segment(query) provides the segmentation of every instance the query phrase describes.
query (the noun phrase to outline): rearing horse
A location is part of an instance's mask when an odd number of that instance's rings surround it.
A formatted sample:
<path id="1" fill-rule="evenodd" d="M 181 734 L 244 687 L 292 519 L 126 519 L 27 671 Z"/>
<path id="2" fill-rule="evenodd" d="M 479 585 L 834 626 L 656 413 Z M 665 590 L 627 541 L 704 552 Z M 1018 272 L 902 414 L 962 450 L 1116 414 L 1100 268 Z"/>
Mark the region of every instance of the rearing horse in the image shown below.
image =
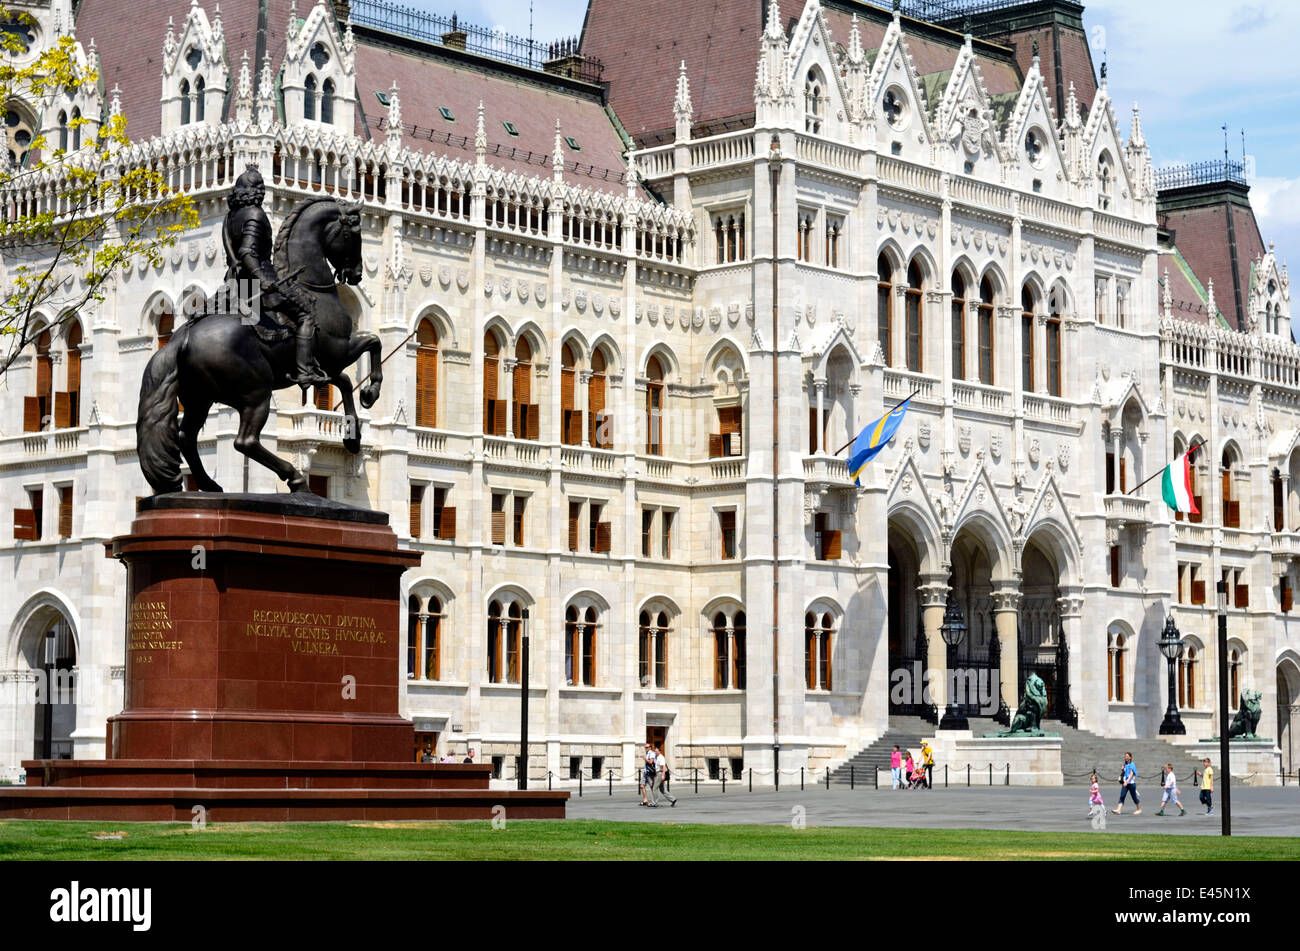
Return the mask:
<path id="1" fill-rule="evenodd" d="M 235 313 L 202 313 L 181 327 L 150 360 L 143 375 L 137 421 L 137 444 L 141 468 L 156 494 L 182 490 L 179 457 L 186 459 L 200 491 L 221 492 L 221 488 L 205 471 L 197 448 L 198 435 L 214 402 L 226 404 L 239 412 L 240 424 L 234 447 L 243 455 L 273 470 L 295 492 L 308 491 L 306 475 L 265 447 L 258 437 L 268 417 L 272 391 L 291 386 L 295 361 L 292 334 L 270 343 L 264 341 L 248 318 Z M 312 298 L 317 328 L 315 351 L 318 363 L 341 393 L 345 412 L 344 447 L 353 454 L 360 451 L 360 424 L 353 399 L 353 384 L 344 371 L 364 353 L 370 354 L 370 380 L 360 391 L 360 404 L 367 409 L 378 399 L 381 383 L 381 342 L 374 333 L 356 332 L 337 292 L 336 283 L 358 284 L 362 278 L 360 208 L 322 197 L 304 202 L 287 217 L 275 238 L 274 263 L 281 278 Z M 178 398 L 185 409 L 179 424 Z"/>

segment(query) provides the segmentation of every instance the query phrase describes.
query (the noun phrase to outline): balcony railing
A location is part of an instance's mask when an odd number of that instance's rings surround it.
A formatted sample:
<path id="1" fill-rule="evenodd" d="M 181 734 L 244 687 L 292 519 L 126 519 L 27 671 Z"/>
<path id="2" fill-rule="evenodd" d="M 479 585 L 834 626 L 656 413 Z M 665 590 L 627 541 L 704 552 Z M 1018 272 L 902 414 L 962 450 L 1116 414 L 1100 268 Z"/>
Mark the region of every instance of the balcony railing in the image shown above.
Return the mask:
<path id="1" fill-rule="evenodd" d="M 1107 521 L 1125 524 L 1145 525 L 1150 523 L 1150 517 L 1148 513 L 1149 500 L 1142 497 L 1126 495 L 1107 495 L 1104 500 Z"/>

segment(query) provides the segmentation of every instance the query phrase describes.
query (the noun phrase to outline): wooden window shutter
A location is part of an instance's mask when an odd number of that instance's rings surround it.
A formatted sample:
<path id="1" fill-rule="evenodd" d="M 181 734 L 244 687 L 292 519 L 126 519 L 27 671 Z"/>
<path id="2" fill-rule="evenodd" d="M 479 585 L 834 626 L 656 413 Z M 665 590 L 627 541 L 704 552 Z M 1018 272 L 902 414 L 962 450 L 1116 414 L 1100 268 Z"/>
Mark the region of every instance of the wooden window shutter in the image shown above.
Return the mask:
<path id="1" fill-rule="evenodd" d="M 1106 495 L 1114 494 L 1115 490 L 1115 454 L 1112 452 L 1106 452 Z"/>
<path id="2" fill-rule="evenodd" d="M 493 544 L 504 545 L 505 541 L 506 528 L 505 515 L 505 511 L 493 511 L 491 514 L 491 540 Z"/>
<path id="3" fill-rule="evenodd" d="M 605 409 L 605 377 L 602 373 L 592 376 L 588 386 L 588 423 L 590 431 L 589 438 L 591 445 L 601 448 L 607 447 L 612 443 L 608 440 L 601 441 L 599 437 L 602 428 L 608 430 L 611 421 L 602 417 Z"/>
<path id="4" fill-rule="evenodd" d="M 1206 601 L 1206 583 L 1202 580 L 1193 580 L 1191 583 L 1191 603 L 1194 605 L 1203 605 Z"/>
<path id="5" fill-rule="evenodd" d="M 498 359 L 494 357 L 485 357 L 484 362 L 484 399 L 495 400 L 498 396 Z"/>
<path id="6" fill-rule="evenodd" d="M 513 399 L 518 404 L 528 404 L 531 400 L 531 386 L 532 368 L 531 364 L 521 362 L 515 366 L 513 373 Z"/>
<path id="7" fill-rule="evenodd" d="M 1236 500 L 1228 501 L 1226 506 L 1225 527 L 1236 528 L 1240 527 L 1240 503 Z"/>
<path id="8" fill-rule="evenodd" d="M 1119 546 L 1112 546 L 1110 549 L 1110 565 L 1111 587 L 1116 588 L 1120 587 L 1120 551 Z"/>
<path id="9" fill-rule="evenodd" d="M 723 436 L 740 432 L 740 407 L 727 407 L 719 410 L 720 429 Z"/>
<path id="10" fill-rule="evenodd" d="M 455 540 L 456 536 L 456 507 L 444 506 L 441 511 L 439 522 L 439 538 L 447 540 Z"/>
<path id="11" fill-rule="evenodd" d="M 76 427 L 80 425 L 79 417 L 81 380 L 80 353 L 78 349 L 72 348 L 67 352 L 67 382 L 69 401 L 69 427 Z"/>
<path id="12" fill-rule="evenodd" d="M 710 434 L 708 438 L 709 454 L 709 458 L 717 458 L 723 456 L 723 438 L 721 434 Z"/>
<path id="13" fill-rule="evenodd" d="M 1121 456 L 1119 460 L 1119 490 L 1121 494 L 1127 491 L 1126 464 L 1126 459 Z"/>
<path id="14" fill-rule="evenodd" d="M 1293 595 L 1291 587 L 1285 578 L 1282 580 L 1281 597 L 1281 609 L 1284 613 L 1292 611 L 1293 606 Z"/>
<path id="15" fill-rule="evenodd" d="M 34 509 L 15 509 L 13 521 L 13 536 L 15 540 L 25 540 L 32 541 L 37 540 L 35 513 Z"/>
<path id="16" fill-rule="evenodd" d="M 575 371 L 571 369 L 563 369 L 561 375 L 561 409 L 564 411 L 570 411 L 574 410 L 575 396 Z"/>
<path id="17" fill-rule="evenodd" d="M 70 393 L 61 391 L 55 393 L 54 410 L 54 416 L 55 428 L 60 429 L 70 428 L 72 424 L 70 420 Z"/>
<path id="18" fill-rule="evenodd" d="M 52 360 L 47 356 L 38 356 L 37 361 L 37 380 L 36 393 L 37 397 L 44 397 L 48 399 L 52 389 Z"/>
<path id="19" fill-rule="evenodd" d="M 416 373 L 417 391 L 416 426 L 432 428 L 436 426 L 437 389 L 437 349 L 430 347 L 420 346 L 417 351 L 417 362 Z"/>
<path id="20" fill-rule="evenodd" d="M 326 411 L 332 410 L 333 406 L 333 396 L 332 392 L 333 388 L 330 384 L 325 384 L 314 387 L 314 405 L 317 410 Z"/>
<path id="21" fill-rule="evenodd" d="M 825 668 L 824 681 L 822 685 L 823 689 L 828 690 L 833 689 L 832 665 L 833 650 L 832 633 L 829 629 L 823 632 L 823 642 L 822 647 L 825 659 Z"/>
<path id="22" fill-rule="evenodd" d="M 422 500 L 425 489 L 422 485 L 410 485 L 409 532 L 412 538 L 417 539 L 421 537 L 422 517 Z"/>
<path id="23" fill-rule="evenodd" d="M 40 403 L 38 397 L 24 397 L 23 410 L 23 432 L 39 432 L 41 427 L 40 412 Z"/>
<path id="24" fill-rule="evenodd" d="M 826 530 L 823 536 L 823 559 L 828 560 L 837 560 L 841 558 L 841 530 Z"/>
<path id="25" fill-rule="evenodd" d="M 581 507 L 579 503 L 570 503 L 568 521 L 568 550 L 576 553 L 579 549 L 579 515 Z"/>
<path id="26" fill-rule="evenodd" d="M 60 538 L 71 538 L 73 534 L 73 488 L 69 486 L 59 487 L 59 503 L 58 514 L 59 534 Z"/>
<path id="27" fill-rule="evenodd" d="M 607 521 L 602 522 L 598 522 L 596 526 L 596 544 L 594 551 L 601 553 L 607 553 L 611 551 L 611 523 Z"/>
<path id="28" fill-rule="evenodd" d="M 1245 608 L 1249 607 L 1249 589 L 1248 585 L 1239 584 L 1234 586 L 1234 606 L 1237 608 Z"/>
<path id="29" fill-rule="evenodd" d="M 817 434 L 817 410 L 815 406 L 809 408 L 809 437 L 808 451 L 811 455 L 816 452 Z"/>
<path id="30" fill-rule="evenodd" d="M 504 400 L 494 400 L 493 403 L 494 408 L 493 413 L 493 435 L 504 436 L 506 433 L 506 415 L 507 407 Z"/>
<path id="31" fill-rule="evenodd" d="M 531 404 L 524 407 L 526 423 L 524 438 L 531 440 L 539 440 L 539 422 L 540 416 L 538 404 Z"/>
<path id="32" fill-rule="evenodd" d="M 1203 519 L 1203 503 L 1202 496 L 1194 494 L 1193 498 L 1197 512 L 1192 513 L 1188 513 L 1187 520 L 1192 523 L 1201 523 Z"/>

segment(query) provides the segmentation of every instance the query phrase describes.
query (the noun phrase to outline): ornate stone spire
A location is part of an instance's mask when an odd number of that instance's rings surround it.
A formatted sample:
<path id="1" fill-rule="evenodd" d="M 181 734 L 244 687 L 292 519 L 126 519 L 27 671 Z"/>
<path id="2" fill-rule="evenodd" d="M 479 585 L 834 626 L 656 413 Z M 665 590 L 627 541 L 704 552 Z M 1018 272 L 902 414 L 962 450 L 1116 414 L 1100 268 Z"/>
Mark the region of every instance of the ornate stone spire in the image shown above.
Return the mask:
<path id="1" fill-rule="evenodd" d="M 1214 283 L 1211 277 L 1207 283 L 1207 300 L 1206 304 L 1208 316 L 1211 323 L 1216 322 L 1217 306 L 1214 293 Z"/>
<path id="2" fill-rule="evenodd" d="M 121 115 L 122 109 L 120 96 L 121 92 L 119 87 L 116 82 L 110 93 L 110 97 L 109 112 L 110 118 Z"/>
<path id="3" fill-rule="evenodd" d="M 256 98 L 257 123 L 262 129 L 269 129 L 274 122 L 276 113 L 274 83 L 269 52 L 263 58 Z"/>
<path id="4" fill-rule="evenodd" d="M 246 126 L 252 122 L 254 104 L 254 94 L 249 63 L 249 54 L 246 48 L 242 55 L 241 64 L 236 86 L 236 123 L 241 126 Z"/>
<path id="5" fill-rule="evenodd" d="M 773 40 L 785 38 L 780 23 L 780 12 L 777 0 L 772 0 L 768 10 L 768 16 L 764 32 L 764 38 Z"/>
<path id="6" fill-rule="evenodd" d="M 481 99 L 478 106 L 477 121 L 474 142 L 476 162 L 481 165 L 486 163 L 487 142 L 484 119 L 484 106 Z"/>
<path id="7" fill-rule="evenodd" d="M 220 4 L 216 3 L 214 10 L 214 17 L 211 24 L 211 35 L 214 46 L 220 43 L 223 38 L 223 25 Z"/>
<path id="8" fill-rule="evenodd" d="M 290 10 L 286 32 L 286 38 L 291 39 L 296 36 L 298 31 L 299 19 L 297 11 L 297 0 L 291 0 Z"/>
<path id="9" fill-rule="evenodd" d="M 1164 278 L 1162 284 L 1162 311 L 1165 318 L 1172 318 L 1172 293 L 1168 267 L 1166 267 L 1164 273 Z"/>
<path id="10" fill-rule="evenodd" d="M 386 124 L 386 131 L 387 141 L 390 147 L 390 154 L 394 155 L 401 149 L 404 130 L 400 102 L 398 83 L 394 80 L 388 92 L 388 112 Z"/>
<path id="11" fill-rule="evenodd" d="M 693 109 L 685 61 L 681 60 L 674 102 L 674 110 L 676 138 L 680 142 L 689 139 L 691 134 L 691 126 L 693 119 Z"/>
<path id="12" fill-rule="evenodd" d="M 860 64 L 864 58 L 864 52 L 861 43 L 861 36 L 858 24 L 856 13 L 854 13 L 852 18 L 847 55 L 847 59 L 850 64 L 855 65 Z"/>
<path id="13" fill-rule="evenodd" d="M 1138 149 L 1146 149 L 1146 144 L 1141 125 L 1140 112 L 1138 103 L 1135 101 L 1132 108 L 1132 121 L 1129 142 L 1130 147 Z"/>
<path id="14" fill-rule="evenodd" d="M 167 30 L 164 41 L 164 48 L 163 52 L 164 64 L 172 62 L 177 46 L 177 42 L 174 30 L 174 25 L 173 18 L 169 17 L 167 24 Z"/>
<path id="15" fill-rule="evenodd" d="M 627 195 L 629 199 L 635 198 L 639 182 L 639 178 L 636 168 L 632 150 L 629 148 L 624 157 L 625 161 L 625 175 L 627 190 Z"/>
<path id="16" fill-rule="evenodd" d="M 1066 104 L 1064 120 L 1067 129 L 1076 129 L 1081 128 L 1082 124 L 1079 105 L 1073 81 L 1069 83 L 1069 89 Z"/>
<path id="17" fill-rule="evenodd" d="M 554 142 L 551 163 L 553 178 L 557 182 L 562 181 L 565 162 L 564 155 L 564 146 L 560 121 L 557 117 L 555 125 Z"/>
<path id="18" fill-rule="evenodd" d="M 346 22 L 341 47 L 344 52 L 347 56 L 352 56 L 355 52 L 356 43 L 350 16 Z"/>

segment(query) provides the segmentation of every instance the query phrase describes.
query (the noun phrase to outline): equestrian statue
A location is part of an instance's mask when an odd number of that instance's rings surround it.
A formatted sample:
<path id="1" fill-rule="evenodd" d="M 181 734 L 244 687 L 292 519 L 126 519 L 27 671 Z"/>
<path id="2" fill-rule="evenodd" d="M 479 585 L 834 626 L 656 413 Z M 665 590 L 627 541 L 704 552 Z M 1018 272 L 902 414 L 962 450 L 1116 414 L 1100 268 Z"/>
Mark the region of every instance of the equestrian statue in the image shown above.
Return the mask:
<path id="1" fill-rule="evenodd" d="M 205 471 L 197 448 L 198 435 L 214 402 L 230 406 L 240 414 L 235 446 L 241 454 L 271 469 L 295 492 L 309 492 L 306 475 L 262 445 L 259 436 L 268 418 L 272 392 L 291 386 L 305 388 L 330 382 L 338 388 L 345 412 L 343 446 L 354 455 L 361 449 L 353 383 L 344 371 L 363 354 L 369 354 L 370 378 L 358 395 L 365 409 L 376 402 L 382 381 L 380 340 L 374 333 L 358 332 L 337 291 L 338 283 L 359 284 L 362 275 L 360 206 L 325 198 L 306 199 L 289 213 L 272 242 L 271 223 L 261 206 L 266 193 L 259 170 L 250 165 L 238 178 L 231 193 L 222 233 L 227 260 L 226 284 L 202 312 L 191 317 L 150 360 L 143 375 L 137 421 L 137 446 L 141 468 L 156 494 L 182 491 L 180 459 L 185 458 L 199 491 L 221 493 L 222 489 Z"/>

